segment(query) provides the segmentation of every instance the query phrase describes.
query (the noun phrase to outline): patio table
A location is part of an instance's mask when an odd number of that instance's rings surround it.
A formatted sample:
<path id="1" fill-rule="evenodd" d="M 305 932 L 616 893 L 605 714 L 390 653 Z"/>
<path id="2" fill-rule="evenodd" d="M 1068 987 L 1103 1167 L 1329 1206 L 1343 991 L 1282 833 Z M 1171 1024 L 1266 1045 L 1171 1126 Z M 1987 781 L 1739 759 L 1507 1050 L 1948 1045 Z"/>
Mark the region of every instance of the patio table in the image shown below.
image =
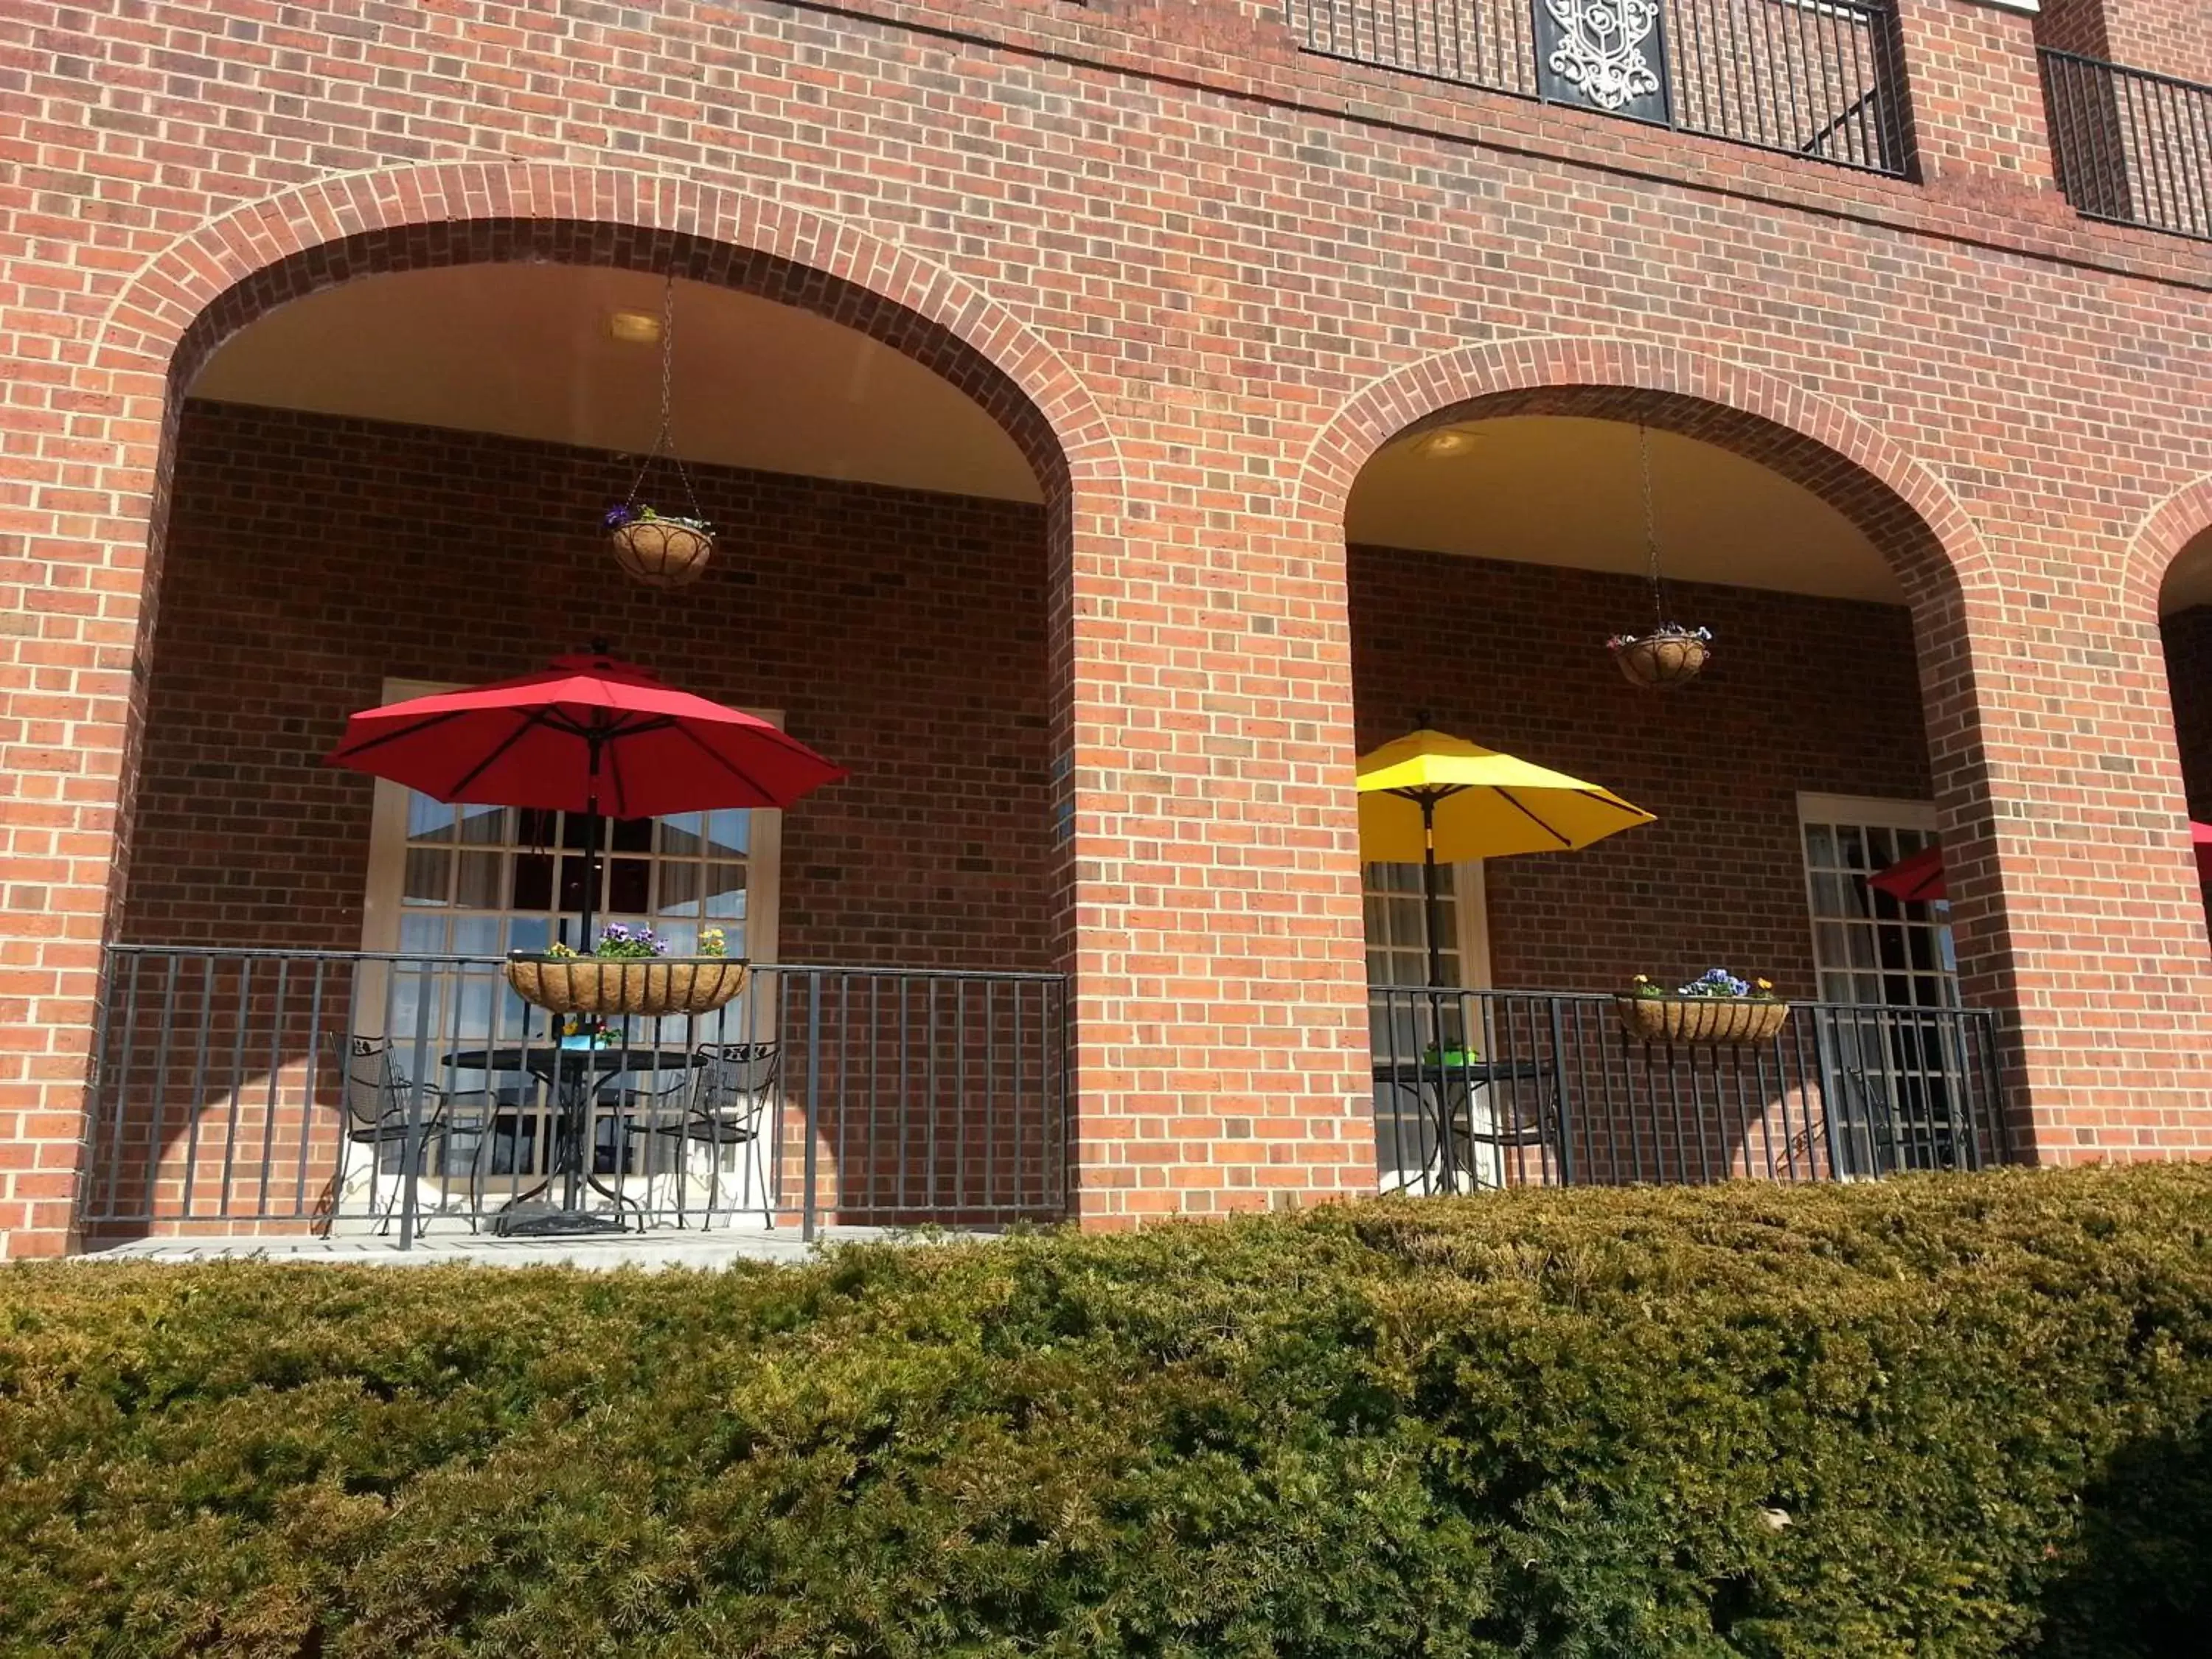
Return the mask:
<path id="1" fill-rule="evenodd" d="M 554 1135 L 544 1179 L 503 1205 L 493 1231 L 507 1237 L 623 1231 L 619 1206 L 631 1200 L 599 1180 L 590 1164 L 592 1101 L 600 1085 L 613 1078 L 634 1073 L 692 1070 L 706 1064 L 706 1057 L 690 1048 L 593 1043 L 587 1037 L 562 1037 L 558 1043 L 516 1044 L 450 1052 L 441 1060 L 448 1070 L 530 1074 L 549 1084 L 556 1103 Z M 562 1185 L 560 1207 L 525 1215 L 520 1208 L 557 1181 Z M 580 1208 L 586 1186 L 615 1202 L 614 1218 Z"/>
<path id="2" fill-rule="evenodd" d="M 1496 1085 L 1540 1081 L 1547 1073 L 1544 1062 L 1534 1060 L 1505 1060 L 1435 1056 L 1376 1060 L 1373 1069 L 1378 1096 L 1385 1090 L 1413 1096 L 1419 1121 L 1433 1133 L 1438 1189 L 1447 1194 L 1459 1191 L 1458 1176 L 1471 1161 L 1459 1155 L 1461 1148 L 1480 1143 L 1496 1149 L 1542 1145 L 1543 1131 L 1540 1118 L 1534 1124 L 1506 1126 L 1493 1121 L 1486 1132 L 1476 1130 L 1474 1107 L 1477 1091 Z"/>

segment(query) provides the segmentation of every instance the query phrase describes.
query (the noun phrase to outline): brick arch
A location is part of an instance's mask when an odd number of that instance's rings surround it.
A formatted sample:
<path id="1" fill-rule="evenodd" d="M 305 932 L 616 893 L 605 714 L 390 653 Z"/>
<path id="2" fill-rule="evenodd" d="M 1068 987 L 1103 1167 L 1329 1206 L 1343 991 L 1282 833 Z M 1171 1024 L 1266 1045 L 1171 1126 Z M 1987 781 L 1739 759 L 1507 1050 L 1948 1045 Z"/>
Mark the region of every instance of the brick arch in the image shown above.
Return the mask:
<path id="1" fill-rule="evenodd" d="M 168 393 L 185 387 L 222 340 L 275 306 L 356 277 L 433 265 L 495 261 L 563 262 L 665 270 L 792 304 L 866 333 L 924 364 L 977 402 L 1009 433 L 1038 474 L 1049 506 L 1060 506 L 1075 478 L 1112 470 L 1115 444 L 1098 407 L 1069 365 L 1003 305 L 921 257 L 825 216 L 720 188 L 595 169 L 453 164 L 353 175 L 246 205 L 180 239 L 145 265 L 111 306 L 100 332 L 94 365 L 125 379 L 154 374 Z"/>
<path id="2" fill-rule="evenodd" d="M 2124 602 L 2128 614 L 2156 626 L 2164 583 L 2173 561 L 2188 544 L 2212 526 L 2212 475 L 2204 476 L 2179 489 L 2151 512 L 2132 538 L 2122 573 Z"/>
<path id="3" fill-rule="evenodd" d="M 1890 558 L 1918 616 L 1931 604 L 1956 604 L 1960 579 L 1983 558 L 1972 522 L 1948 489 L 1899 445 L 1832 401 L 1749 368 L 1681 348 L 1620 340 L 1545 337 L 1468 346 L 1407 366 L 1368 386 L 1315 439 L 1301 482 L 1305 506 L 1340 521 L 1359 471 L 1382 445 L 1406 433 L 1477 416 L 1571 415 L 1639 422 L 1714 445 L 1766 467 L 1809 490 L 1843 514 Z"/>

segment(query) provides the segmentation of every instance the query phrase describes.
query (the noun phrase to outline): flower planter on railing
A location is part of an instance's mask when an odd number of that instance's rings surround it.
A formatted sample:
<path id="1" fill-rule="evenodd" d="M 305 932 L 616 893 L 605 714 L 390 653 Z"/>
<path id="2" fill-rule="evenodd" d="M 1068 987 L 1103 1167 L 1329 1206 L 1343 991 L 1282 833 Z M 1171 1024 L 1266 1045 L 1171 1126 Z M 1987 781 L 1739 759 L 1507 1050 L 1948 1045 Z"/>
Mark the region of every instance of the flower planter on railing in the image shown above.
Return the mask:
<path id="1" fill-rule="evenodd" d="M 1621 1020 L 1632 1038 L 1645 1042 L 1733 1046 L 1771 1042 L 1789 1018 L 1790 1005 L 1776 996 L 1768 980 L 1740 978 L 1723 968 L 1717 968 L 1668 993 L 1644 975 L 1636 975 L 1630 994 L 1616 1000 Z"/>
<path id="2" fill-rule="evenodd" d="M 743 989 L 749 968 L 744 961 L 726 958 L 625 958 L 516 954 L 503 964 L 506 981 L 525 1001 L 558 1014 L 633 1015 L 649 1018 L 710 1013 L 731 1001 Z"/>
<path id="3" fill-rule="evenodd" d="M 1663 1042 L 1685 1044 L 1748 1045 L 1771 1042 L 1778 1035 L 1788 1019 L 1791 1005 L 1780 1000 L 1706 997 L 1655 998 L 1630 996 L 1617 1000 L 1623 1024 L 1632 1038 L 1647 1042 Z"/>

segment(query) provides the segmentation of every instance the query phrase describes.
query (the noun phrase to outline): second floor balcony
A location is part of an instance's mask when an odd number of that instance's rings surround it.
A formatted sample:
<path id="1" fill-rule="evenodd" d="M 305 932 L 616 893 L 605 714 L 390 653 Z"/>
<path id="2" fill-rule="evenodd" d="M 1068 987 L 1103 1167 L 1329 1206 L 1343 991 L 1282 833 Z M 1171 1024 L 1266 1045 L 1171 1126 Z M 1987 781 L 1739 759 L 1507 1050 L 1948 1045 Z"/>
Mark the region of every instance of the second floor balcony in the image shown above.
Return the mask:
<path id="1" fill-rule="evenodd" d="M 1319 54 L 1448 82 L 1601 112 L 1881 174 L 1905 177 L 1910 169 L 1904 82 L 1894 15 L 1887 4 L 1859 0 L 1287 0 L 1290 22 L 1302 45 Z"/>
<path id="2" fill-rule="evenodd" d="M 2055 168 L 2062 189 L 2076 210 L 2087 217 L 2200 239 L 2212 239 L 2212 87 L 2057 51 L 2040 53 Z"/>

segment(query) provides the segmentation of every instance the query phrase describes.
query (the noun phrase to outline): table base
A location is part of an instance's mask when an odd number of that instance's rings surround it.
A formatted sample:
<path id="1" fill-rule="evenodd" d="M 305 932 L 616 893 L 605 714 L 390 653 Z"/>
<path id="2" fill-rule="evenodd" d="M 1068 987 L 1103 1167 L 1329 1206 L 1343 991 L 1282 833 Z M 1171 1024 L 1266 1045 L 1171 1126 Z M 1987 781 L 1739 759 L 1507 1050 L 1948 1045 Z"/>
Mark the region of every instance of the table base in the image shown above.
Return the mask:
<path id="1" fill-rule="evenodd" d="M 521 1237 L 608 1235 L 623 1233 L 625 1230 L 618 1218 L 602 1212 L 557 1209 L 548 1206 L 529 1205 L 501 1212 L 492 1219 L 491 1231 L 496 1236 Z"/>

